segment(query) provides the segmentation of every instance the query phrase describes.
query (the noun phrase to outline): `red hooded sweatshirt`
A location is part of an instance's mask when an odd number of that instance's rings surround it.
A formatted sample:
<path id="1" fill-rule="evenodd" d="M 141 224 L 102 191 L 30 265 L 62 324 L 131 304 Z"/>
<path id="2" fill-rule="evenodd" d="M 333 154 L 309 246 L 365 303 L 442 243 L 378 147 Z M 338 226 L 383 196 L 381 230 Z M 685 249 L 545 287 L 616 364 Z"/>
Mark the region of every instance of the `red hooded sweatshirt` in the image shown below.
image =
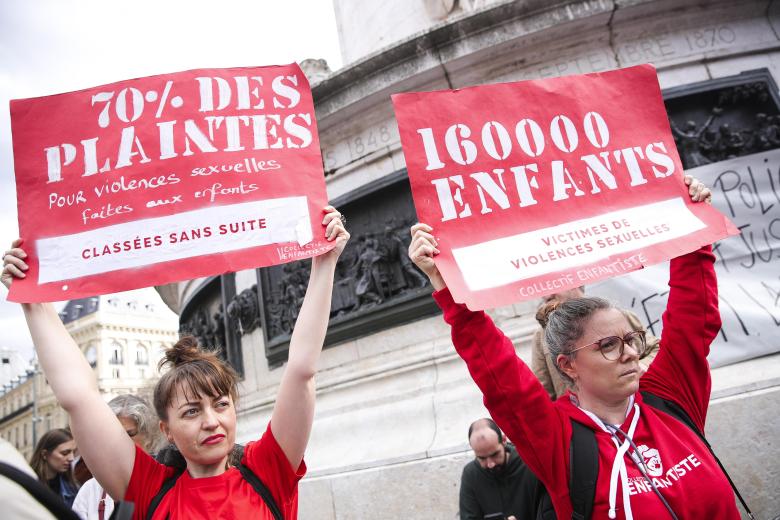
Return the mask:
<path id="1" fill-rule="evenodd" d="M 454 302 L 448 289 L 433 294 L 451 328 L 453 343 L 483 394 L 484 402 L 492 417 L 514 443 L 520 456 L 546 486 L 559 519 L 571 519 L 572 509 L 569 493 L 569 456 L 572 419 L 594 430 L 599 450 L 599 469 L 592 519 L 663 519 L 672 517 L 647 481 L 652 481 L 679 519 L 740 519 L 730 485 L 706 446 L 693 431 L 677 419 L 644 403 L 639 392 L 630 398 L 625 422 L 618 428 L 633 440 L 634 447 L 620 434 L 613 434 L 594 414 L 578 408 L 575 394 L 570 393 L 553 402 L 527 365 L 518 358 L 511 342 L 484 312 L 473 312 Z M 710 373 L 706 355 L 721 326 L 713 255 L 710 245 L 671 261 L 668 305 L 663 317 L 663 331 L 660 352 L 640 382 L 640 389 L 678 403 L 703 432 L 711 388 Z M 645 467 L 646 478 L 639 471 Z"/>

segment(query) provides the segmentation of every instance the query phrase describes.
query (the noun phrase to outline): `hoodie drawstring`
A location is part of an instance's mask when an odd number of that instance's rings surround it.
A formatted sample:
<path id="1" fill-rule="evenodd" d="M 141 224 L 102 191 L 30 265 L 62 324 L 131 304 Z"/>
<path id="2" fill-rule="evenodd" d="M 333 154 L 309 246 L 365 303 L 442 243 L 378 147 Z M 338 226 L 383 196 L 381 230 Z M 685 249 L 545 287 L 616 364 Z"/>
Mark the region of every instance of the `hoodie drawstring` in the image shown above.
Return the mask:
<path id="1" fill-rule="evenodd" d="M 585 413 L 598 425 L 605 431 L 610 434 L 613 442 L 617 449 L 611 470 L 609 497 L 609 510 L 608 515 L 611 520 L 616 518 L 617 485 L 619 477 L 622 485 L 622 496 L 626 520 L 633 520 L 633 516 L 631 508 L 627 472 L 625 461 L 625 455 L 631 446 L 629 439 L 633 437 L 640 415 L 640 410 L 638 405 L 632 401 L 632 405 L 635 413 L 632 419 L 625 439 L 621 443 L 617 437 L 614 430 L 609 428 L 600 418 L 588 411 L 580 408 Z"/>

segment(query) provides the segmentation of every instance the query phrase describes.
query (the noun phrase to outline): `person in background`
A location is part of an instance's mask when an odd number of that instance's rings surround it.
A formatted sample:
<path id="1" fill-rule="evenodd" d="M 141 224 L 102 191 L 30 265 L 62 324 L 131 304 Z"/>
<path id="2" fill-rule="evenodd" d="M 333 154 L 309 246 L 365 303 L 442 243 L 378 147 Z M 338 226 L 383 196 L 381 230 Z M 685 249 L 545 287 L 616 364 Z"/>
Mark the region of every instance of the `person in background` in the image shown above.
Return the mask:
<path id="1" fill-rule="evenodd" d="M 31 494 L 21 480 L 25 480 L 29 488 L 43 492 L 47 492 L 48 488 L 38 480 L 37 476 L 25 459 L 13 446 L 0 436 L 0 502 L 3 506 L 3 518 L 18 520 L 56 520 L 57 518 L 39 499 Z M 49 493 L 53 501 L 61 502 L 58 496 Z M 13 475 L 15 469 L 19 472 Z"/>
<path id="2" fill-rule="evenodd" d="M 560 373 L 556 366 L 556 362 L 550 354 L 549 349 L 544 340 L 544 329 L 547 323 L 547 308 L 551 305 L 559 304 L 575 298 L 581 298 L 585 296 L 584 286 L 574 288 L 545 296 L 542 303 L 539 307 L 535 317 L 541 326 L 535 331 L 532 341 L 532 357 L 531 368 L 549 395 L 554 400 L 564 395 L 570 386 Z M 647 350 L 640 360 L 641 371 L 646 371 L 658 351 L 660 339 L 646 333 Z M 621 309 L 633 330 L 638 331 L 645 330 L 639 318 L 631 311 Z"/>
<path id="3" fill-rule="evenodd" d="M 47 485 L 53 491 L 60 496 L 67 506 L 71 507 L 78 491 L 78 487 L 73 477 L 71 464 L 75 458 L 76 443 L 70 431 L 62 428 L 57 428 L 49 431 L 40 438 L 31 456 L 30 465 L 37 475 L 39 480 Z"/>
<path id="4" fill-rule="evenodd" d="M 122 394 L 107 402 L 127 434 L 138 447 L 149 453 L 153 450 L 158 436 L 154 430 L 158 430 L 156 416 L 149 404 L 141 398 L 131 394 Z M 110 516 L 114 509 L 114 501 L 93 477 L 80 488 L 71 508 L 84 520 L 107 520 Z"/>
<path id="5" fill-rule="evenodd" d="M 73 476 L 75 481 L 79 487 L 79 489 L 89 480 L 93 478 L 91 473 L 87 467 L 85 462 L 81 456 L 77 454 L 72 466 Z"/>
<path id="6" fill-rule="evenodd" d="M 542 491 L 541 483 L 519 457 L 513 445 L 509 442 L 493 420 L 489 418 L 482 418 L 472 423 L 468 431 L 469 443 L 476 458 L 463 467 L 459 497 L 460 520 L 482 520 L 486 518 L 513 520 L 531 519 L 535 518 Z"/>

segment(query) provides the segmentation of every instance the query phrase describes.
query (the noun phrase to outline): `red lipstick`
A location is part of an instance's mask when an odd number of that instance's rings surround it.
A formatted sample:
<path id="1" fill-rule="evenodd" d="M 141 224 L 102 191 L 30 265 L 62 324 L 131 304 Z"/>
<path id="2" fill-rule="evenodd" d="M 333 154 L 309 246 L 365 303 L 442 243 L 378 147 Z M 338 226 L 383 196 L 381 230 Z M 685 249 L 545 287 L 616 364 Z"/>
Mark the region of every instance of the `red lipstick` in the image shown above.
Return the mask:
<path id="1" fill-rule="evenodd" d="M 218 435 L 213 435 L 208 437 L 202 441 L 202 444 L 207 445 L 217 444 L 218 443 L 222 441 L 225 437 L 225 435 L 221 434 L 216 434 Z"/>

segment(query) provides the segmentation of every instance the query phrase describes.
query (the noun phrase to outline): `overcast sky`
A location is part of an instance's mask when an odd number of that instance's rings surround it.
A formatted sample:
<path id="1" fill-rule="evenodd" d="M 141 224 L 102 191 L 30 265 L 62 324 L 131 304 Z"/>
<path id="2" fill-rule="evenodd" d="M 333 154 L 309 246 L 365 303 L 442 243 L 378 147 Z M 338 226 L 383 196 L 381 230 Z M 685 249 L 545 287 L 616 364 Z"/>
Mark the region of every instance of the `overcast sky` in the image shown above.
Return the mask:
<path id="1" fill-rule="evenodd" d="M 332 2 L 328 0 L 223 0 L 219 2 L 200 0 L 0 0 L 0 251 L 4 251 L 18 234 L 15 187 L 8 104 L 10 99 L 40 96 L 82 89 L 125 79 L 197 68 L 251 66 L 291 63 L 308 58 L 325 58 L 334 71 L 342 66 Z M 5 301 L 7 293 L 4 287 L 0 291 L 0 347 L 13 347 L 28 357 L 33 350 L 19 305 Z"/>

